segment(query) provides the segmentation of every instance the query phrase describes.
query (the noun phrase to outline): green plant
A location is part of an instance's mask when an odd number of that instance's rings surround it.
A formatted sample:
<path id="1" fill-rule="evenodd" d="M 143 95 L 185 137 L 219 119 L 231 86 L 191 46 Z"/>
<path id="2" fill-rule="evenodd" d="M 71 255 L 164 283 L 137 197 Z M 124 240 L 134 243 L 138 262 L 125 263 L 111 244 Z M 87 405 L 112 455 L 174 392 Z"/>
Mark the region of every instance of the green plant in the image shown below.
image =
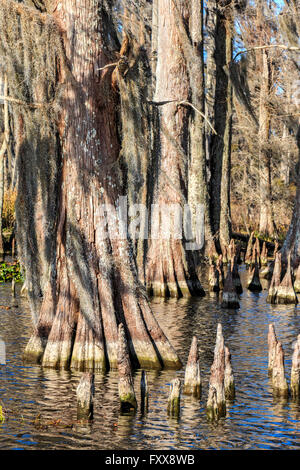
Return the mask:
<path id="1" fill-rule="evenodd" d="M 22 274 L 20 270 L 20 266 L 18 262 L 13 262 L 15 263 L 1 263 L 0 266 L 0 282 L 8 282 L 13 280 L 11 279 L 15 279 L 16 282 L 22 282 L 23 278 Z"/>

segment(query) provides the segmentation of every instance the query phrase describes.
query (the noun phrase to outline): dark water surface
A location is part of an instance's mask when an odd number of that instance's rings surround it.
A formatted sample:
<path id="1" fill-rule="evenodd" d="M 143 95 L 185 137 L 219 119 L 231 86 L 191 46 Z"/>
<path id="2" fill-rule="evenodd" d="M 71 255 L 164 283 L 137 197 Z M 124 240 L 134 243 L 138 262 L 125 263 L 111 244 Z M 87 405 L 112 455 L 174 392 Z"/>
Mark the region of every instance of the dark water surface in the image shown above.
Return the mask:
<path id="1" fill-rule="evenodd" d="M 120 415 L 117 390 L 118 378 L 116 370 L 95 377 L 95 402 L 94 419 L 91 424 L 83 425 L 76 423 L 76 389 L 81 373 L 49 370 L 22 362 L 22 354 L 31 332 L 31 323 L 29 311 L 26 301 L 17 296 L 18 307 L 7 310 L 2 307 L 13 304 L 10 293 L 10 285 L 1 284 L 0 289 L 0 338 L 6 342 L 6 365 L 0 365 L 0 402 L 7 411 L 7 419 L 0 426 L 0 449 L 191 449 L 300 449 L 300 406 L 290 400 L 282 401 L 274 400 L 267 373 L 267 340 L 268 324 L 274 322 L 278 339 L 282 342 L 285 354 L 286 375 L 289 381 L 290 376 L 292 345 L 300 331 L 300 308 L 292 306 L 272 306 L 266 303 L 266 289 L 259 296 L 244 289 L 239 310 L 233 311 L 221 309 L 217 297 L 209 294 L 203 299 L 152 301 L 152 307 L 161 325 L 185 364 L 193 335 L 198 335 L 199 341 L 202 380 L 203 384 L 201 401 L 182 395 L 180 419 L 169 418 L 167 414 L 167 399 L 171 380 L 176 377 L 184 378 L 184 370 L 148 372 L 149 398 L 149 411 L 142 415 L 139 409 L 135 415 Z M 207 422 L 205 411 L 210 367 L 212 363 L 217 322 L 222 322 L 225 343 L 230 347 L 237 392 L 235 401 L 227 406 L 227 416 L 216 424 Z M 139 388 L 141 371 L 136 371 L 135 384 L 137 398 L 140 403 Z M 246 272 L 241 267 L 241 275 L 245 286 Z"/>

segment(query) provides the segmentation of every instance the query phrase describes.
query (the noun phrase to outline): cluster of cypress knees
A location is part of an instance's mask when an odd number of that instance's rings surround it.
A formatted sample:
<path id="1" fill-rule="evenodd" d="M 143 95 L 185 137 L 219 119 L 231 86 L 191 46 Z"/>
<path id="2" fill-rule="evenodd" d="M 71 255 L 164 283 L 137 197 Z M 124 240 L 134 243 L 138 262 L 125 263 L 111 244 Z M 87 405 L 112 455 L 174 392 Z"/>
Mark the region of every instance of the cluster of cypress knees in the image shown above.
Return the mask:
<path id="1" fill-rule="evenodd" d="M 226 401 L 232 401 L 235 396 L 235 390 L 234 379 L 231 364 L 231 356 L 228 347 L 225 347 L 221 324 L 219 323 L 217 329 L 217 334 L 213 362 L 211 370 L 206 410 L 209 419 L 214 420 L 226 415 Z M 119 324 L 118 351 L 118 372 L 119 378 L 118 387 L 121 410 L 124 411 L 136 410 L 138 406 L 133 383 L 133 377 L 127 341 L 123 324 Z M 198 341 L 196 336 L 193 336 L 185 372 L 183 390 L 185 394 L 200 398 L 202 389 L 200 370 L 200 363 L 198 351 Z M 77 389 L 77 416 L 78 420 L 84 420 L 91 419 L 93 415 L 94 377 L 92 373 L 83 373 Z M 170 416 L 178 417 L 180 413 L 181 379 L 175 378 L 170 385 L 170 391 L 167 404 L 167 411 Z M 141 393 L 141 411 L 148 410 L 148 389 L 146 372 L 142 370 L 140 387 Z"/>
<path id="2" fill-rule="evenodd" d="M 273 257 L 270 261 L 268 258 L 268 250 L 265 241 L 260 248 L 260 243 L 258 238 L 254 238 L 253 231 L 250 236 L 245 254 L 244 260 L 249 272 L 247 287 L 251 292 L 262 292 L 262 286 L 260 278 L 271 280 L 267 298 L 267 302 L 274 304 L 298 304 L 297 293 L 300 293 L 300 264 L 294 274 L 292 269 L 290 255 L 288 255 L 285 274 L 282 278 L 282 256 L 278 248 L 278 244 L 276 241 Z M 212 259 L 210 260 L 209 273 L 209 291 L 216 292 L 222 291 L 222 298 L 221 307 L 235 309 L 240 307 L 239 296 L 243 291 L 242 285 L 239 274 L 238 266 L 241 262 L 241 244 L 236 244 L 232 239 L 224 254 L 219 256 L 216 262 Z M 223 265 L 227 262 L 227 273 L 225 279 Z"/>
<path id="3" fill-rule="evenodd" d="M 216 421 L 226 416 L 226 405 L 235 399 L 235 383 L 231 363 L 231 354 L 225 343 L 220 322 L 217 326 L 217 331 L 213 362 L 210 371 L 209 387 L 206 405 L 206 413 L 209 420 Z M 274 396 L 287 398 L 291 396 L 293 400 L 300 400 L 300 334 L 294 344 L 290 382 L 290 389 L 285 376 L 284 354 L 281 342 L 277 340 L 274 325 L 270 323 L 268 334 L 268 373 L 271 379 Z M 118 385 L 120 405 L 122 411 L 136 410 L 138 406 L 133 384 L 133 378 L 127 342 L 124 327 L 120 323 L 119 328 L 118 365 L 119 381 Z M 184 377 L 183 393 L 200 399 L 202 389 L 200 370 L 200 363 L 198 351 L 198 341 L 195 335 L 192 340 Z M 94 375 L 90 373 L 84 373 L 77 388 L 77 420 L 90 420 L 93 415 Z M 180 378 L 175 378 L 170 385 L 170 391 L 167 404 L 167 411 L 170 416 L 176 417 L 180 416 L 180 401 L 182 384 Z M 141 408 L 142 413 L 148 409 L 148 389 L 146 372 L 142 371 L 140 384 Z"/>
<path id="4" fill-rule="evenodd" d="M 267 301 L 271 303 L 297 303 L 297 297 L 296 292 L 300 292 L 300 265 L 296 273 L 292 273 L 290 256 L 289 255 L 285 274 L 281 280 L 281 254 L 278 250 L 278 243 L 275 243 L 273 260 L 269 261 L 266 242 L 264 242 L 261 250 L 258 238 L 254 239 L 254 233 L 251 233 L 245 254 L 244 260 L 249 272 L 249 277 L 247 287 L 250 291 L 259 292 L 263 289 L 259 277 L 271 280 Z M 224 342 L 221 323 L 217 327 L 217 331 L 213 363 L 211 367 L 208 394 L 206 408 L 207 417 L 212 421 L 226 416 L 226 404 L 233 400 L 235 396 L 235 385 L 231 362 L 231 354 Z M 243 291 L 238 269 L 238 265 L 241 261 L 241 245 L 231 241 L 224 255 L 220 255 L 216 262 L 211 261 L 209 269 L 209 286 L 211 291 L 216 292 L 222 291 L 222 308 L 239 308 L 239 296 Z M 284 364 L 284 355 L 281 343 L 277 340 L 273 323 L 269 326 L 268 341 L 269 352 L 268 363 L 268 371 L 272 381 L 274 395 L 285 397 L 291 396 L 298 399 L 300 395 L 300 334 L 295 342 L 291 374 L 290 391 L 285 377 Z M 124 326 L 120 322 L 118 333 L 118 367 L 119 381 L 118 385 L 121 410 L 125 411 L 134 410 L 138 407 L 134 389 L 131 361 Z M 201 379 L 197 337 L 193 336 L 185 372 L 183 388 L 184 393 L 200 398 L 201 394 Z M 84 373 L 77 388 L 77 411 L 78 419 L 90 419 L 93 414 L 94 378 L 93 373 Z M 170 385 L 170 390 L 167 407 L 168 414 L 172 416 L 180 416 L 181 379 L 175 378 Z M 146 372 L 142 371 L 140 388 L 141 392 L 141 411 L 148 408 L 148 389 Z M 224 276 L 223 263 L 228 265 L 226 279 Z"/>

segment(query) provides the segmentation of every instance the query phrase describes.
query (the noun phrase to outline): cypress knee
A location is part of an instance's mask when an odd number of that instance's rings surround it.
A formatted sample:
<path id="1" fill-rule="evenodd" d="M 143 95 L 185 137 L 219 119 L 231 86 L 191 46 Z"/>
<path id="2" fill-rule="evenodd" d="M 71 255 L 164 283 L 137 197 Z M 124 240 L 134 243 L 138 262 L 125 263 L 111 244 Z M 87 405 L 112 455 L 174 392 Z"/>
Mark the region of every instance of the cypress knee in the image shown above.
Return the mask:
<path id="1" fill-rule="evenodd" d="M 254 245 L 253 256 L 254 265 L 255 263 L 255 259 L 257 255 L 257 262 L 259 267 L 261 266 L 260 255 L 260 245 L 259 240 L 257 237 Z"/>
<path id="2" fill-rule="evenodd" d="M 247 246 L 245 257 L 245 263 L 246 265 L 250 265 L 251 264 L 252 254 L 252 248 L 253 242 L 254 232 L 251 232 Z"/>
<path id="3" fill-rule="evenodd" d="M 147 376 L 144 370 L 142 371 L 140 387 L 141 395 L 141 408 L 142 414 L 145 410 L 148 411 L 148 389 Z"/>
<path id="4" fill-rule="evenodd" d="M 137 403 L 134 390 L 131 366 L 128 347 L 124 327 L 122 323 L 120 323 L 118 329 L 118 361 L 119 383 L 118 388 L 119 392 L 119 396 L 121 404 L 121 410 L 127 411 L 127 410 L 132 408 L 135 409 L 137 408 Z"/>
<path id="5" fill-rule="evenodd" d="M 286 273 L 280 284 L 277 289 L 277 294 L 276 299 L 277 303 L 282 304 L 297 304 L 298 300 L 297 301 L 297 296 L 294 289 L 292 280 L 291 263 L 291 257 L 289 253 L 288 258 L 288 263 Z"/>
<path id="6" fill-rule="evenodd" d="M 233 239 L 231 239 L 230 243 L 227 248 L 227 257 L 229 263 L 229 260 L 232 264 L 234 259 L 234 258 L 236 254 L 236 248 L 235 243 Z"/>
<path id="7" fill-rule="evenodd" d="M 220 255 L 217 260 L 216 265 L 216 269 L 218 272 L 219 280 L 219 284 L 220 290 L 223 290 L 224 286 L 224 273 L 223 266 L 222 255 Z"/>
<path id="8" fill-rule="evenodd" d="M 274 395 L 284 397 L 288 397 L 288 393 L 289 394 L 287 381 L 285 377 L 284 362 L 284 354 L 282 344 L 278 341 L 276 345 L 275 355 L 274 359 L 273 368 L 272 378 L 273 388 Z"/>
<path id="9" fill-rule="evenodd" d="M 268 251 L 266 246 L 266 242 L 264 241 L 261 253 L 261 264 L 262 266 L 266 266 L 268 262 Z"/>
<path id="10" fill-rule="evenodd" d="M 296 269 L 296 274 L 294 284 L 294 289 L 296 293 L 300 293 L 300 265 L 299 263 L 297 270 Z"/>
<path id="11" fill-rule="evenodd" d="M 300 335 L 298 335 L 297 340 L 294 345 L 294 350 L 292 358 L 291 379 L 290 385 L 291 389 L 291 394 L 293 398 L 298 400 L 300 396 Z"/>
<path id="12" fill-rule="evenodd" d="M 225 374 L 224 378 L 225 398 L 228 400 L 233 400 L 235 396 L 235 389 L 234 378 L 231 363 L 231 355 L 229 350 L 227 346 L 225 346 Z"/>
<path id="13" fill-rule="evenodd" d="M 233 283 L 231 267 L 230 263 L 229 263 L 226 277 L 223 290 L 221 307 L 224 308 L 239 308 L 240 304 L 239 303 L 239 299 L 235 288 Z"/>
<path id="14" fill-rule="evenodd" d="M 87 420 L 92 419 L 93 415 L 93 407 L 94 385 L 94 375 L 91 373 L 84 373 L 81 378 L 78 386 L 76 391 L 77 399 L 77 420 Z"/>
<path id="15" fill-rule="evenodd" d="M 218 324 L 217 333 L 216 343 L 214 353 L 214 359 L 213 363 L 211 367 L 211 372 L 209 384 L 209 389 L 206 410 L 207 415 L 209 419 L 213 420 L 218 419 L 225 416 L 226 414 L 225 387 L 224 389 L 225 366 L 225 360 L 224 341 L 222 332 L 222 328 L 221 324 Z"/>
<path id="16" fill-rule="evenodd" d="M 201 392 L 201 384 L 200 367 L 200 363 L 198 353 L 198 343 L 197 338 L 198 337 L 194 336 L 192 342 L 187 363 L 185 372 L 184 389 L 184 393 L 192 395 L 200 398 Z"/>
<path id="17" fill-rule="evenodd" d="M 274 261 L 271 262 L 267 264 L 268 265 L 263 266 L 260 272 L 260 276 L 262 279 L 266 279 L 268 280 L 272 279 L 273 272 L 274 268 Z"/>
<path id="18" fill-rule="evenodd" d="M 243 289 L 241 281 L 239 274 L 238 267 L 237 258 L 238 257 L 234 256 L 233 261 L 232 276 L 233 284 L 237 293 L 240 294 L 243 292 Z"/>
<path id="19" fill-rule="evenodd" d="M 211 262 L 209 268 L 209 288 L 210 292 L 219 292 L 220 288 L 219 283 L 219 272 L 215 266 L 213 262 Z"/>
<path id="20" fill-rule="evenodd" d="M 248 289 L 253 292 L 258 292 L 262 291 L 262 287 L 260 282 L 259 273 L 259 269 L 257 257 L 257 253 L 255 256 L 255 263 L 254 268 L 251 274 L 252 277 L 249 284 L 248 285 Z"/>
<path id="21" fill-rule="evenodd" d="M 281 276 L 281 254 L 277 253 L 275 258 L 273 274 L 267 297 L 267 302 L 274 304 L 276 303 L 277 294 L 277 290 L 280 284 Z"/>
<path id="22" fill-rule="evenodd" d="M 275 331 L 275 328 L 273 324 L 269 324 L 268 337 L 268 372 L 272 377 L 273 372 L 273 368 L 276 351 L 277 339 Z"/>
<path id="23" fill-rule="evenodd" d="M 170 393 L 168 399 L 168 405 L 167 410 L 169 415 L 176 417 L 178 417 L 180 413 L 180 401 L 181 387 L 181 383 L 180 379 L 176 378 L 172 382 L 170 386 Z"/>

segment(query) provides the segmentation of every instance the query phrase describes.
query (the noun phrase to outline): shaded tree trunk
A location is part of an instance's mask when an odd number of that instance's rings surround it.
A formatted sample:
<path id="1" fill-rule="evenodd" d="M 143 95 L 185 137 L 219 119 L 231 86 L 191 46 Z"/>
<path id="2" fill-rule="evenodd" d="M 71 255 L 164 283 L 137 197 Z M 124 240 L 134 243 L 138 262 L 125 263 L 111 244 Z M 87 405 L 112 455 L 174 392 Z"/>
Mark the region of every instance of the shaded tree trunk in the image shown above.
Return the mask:
<path id="1" fill-rule="evenodd" d="M 129 8 L 124 10 L 123 33 L 123 42 L 120 53 L 126 57 L 127 66 L 124 72 L 118 70 L 118 83 L 120 92 L 122 147 L 121 151 L 126 177 L 124 183 L 124 188 L 128 198 L 130 227 L 133 227 L 129 234 L 136 257 L 139 277 L 140 281 L 145 285 L 145 265 L 147 249 L 148 221 L 147 213 L 154 177 L 151 173 L 152 163 L 152 148 L 153 144 L 152 133 L 153 114 L 157 110 L 147 103 L 152 99 L 152 83 L 150 55 L 151 51 L 151 40 L 152 32 L 150 28 L 152 16 L 152 9 L 149 1 L 141 2 L 137 6 L 128 1 Z"/>
<path id="2" fill-rule="evenodd" d="M 224 68 L 232 59 L 233 6 L 212 0 L 207 3 L 208 42 L 207 47 L 207 83 L 208 87 L 207 114 L 212 120 L 217 136 L 207 129 L 207 146 L 209 154 L 210 176 L 210 205 L 213 233 L 218 237 L 222 251 L 229 244 L 231 236 L 230 193 L 230 179 L 232 127 L 232 87 Z"/>

